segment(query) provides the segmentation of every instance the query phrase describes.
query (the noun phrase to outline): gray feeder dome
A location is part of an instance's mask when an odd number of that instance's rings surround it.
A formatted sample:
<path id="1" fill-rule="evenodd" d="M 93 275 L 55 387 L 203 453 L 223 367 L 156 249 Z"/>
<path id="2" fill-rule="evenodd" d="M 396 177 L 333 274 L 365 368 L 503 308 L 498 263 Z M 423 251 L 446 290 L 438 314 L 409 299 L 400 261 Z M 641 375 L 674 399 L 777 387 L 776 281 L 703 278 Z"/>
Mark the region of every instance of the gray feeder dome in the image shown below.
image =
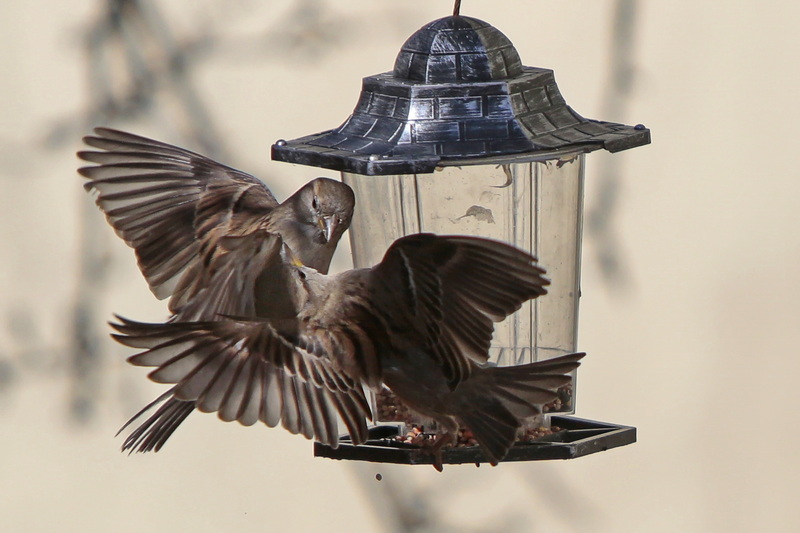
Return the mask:
<path id="1" fill-rule="evenodd" d="M 277 160 L 367 175 L 430 173 L 440 164 L 457 163 L 466 159 L 523 154 L 532 156 L 565 149 L 590 151 L 602 148 L 614 152 L 650 143 L 650 131 L 640 125 L 635 127 L 583 118 L 567 105 L 556 84 L 552 70 L 523 66 L 514 45 L 500 31 L 483 21 L 465 16 L 449 16 L 427 24 L 408 39 L 399 53 L 393 71 L 364 78 L 360 98 L 351 116 L 339 128 L 289 141 L 280 141 L 272 147 L 272 158 Z"/>

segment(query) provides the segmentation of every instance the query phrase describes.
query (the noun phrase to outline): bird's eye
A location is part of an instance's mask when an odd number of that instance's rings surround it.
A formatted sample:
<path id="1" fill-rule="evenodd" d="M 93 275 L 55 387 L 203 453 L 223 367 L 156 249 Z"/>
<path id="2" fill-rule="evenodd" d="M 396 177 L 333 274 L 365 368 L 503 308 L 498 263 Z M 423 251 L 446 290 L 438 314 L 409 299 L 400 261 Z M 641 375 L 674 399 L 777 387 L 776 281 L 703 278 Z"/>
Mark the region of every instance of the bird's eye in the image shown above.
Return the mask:
<path id="1" fill-rule="evenodd" d="M 315 195 L 312 200 L 312 208 L 315 210 L 319 209 L 318 208 L 318 197 Z"/>
<path id="2" fill-rule="evenodd" d="M 301 269 L 299 272 L 298 270 L 299 277 L 302 279 L 306 279 L 306 275 Z"/>

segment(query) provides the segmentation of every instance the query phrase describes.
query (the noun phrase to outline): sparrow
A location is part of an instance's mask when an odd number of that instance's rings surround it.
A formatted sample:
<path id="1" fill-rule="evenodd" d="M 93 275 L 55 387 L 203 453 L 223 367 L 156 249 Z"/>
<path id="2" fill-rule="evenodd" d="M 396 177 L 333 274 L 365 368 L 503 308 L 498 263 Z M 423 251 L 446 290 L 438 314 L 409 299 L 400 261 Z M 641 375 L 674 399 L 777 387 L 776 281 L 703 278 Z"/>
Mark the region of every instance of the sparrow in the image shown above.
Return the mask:
<path id="1" fill-rule="evenodd" d="M 202 412 L 217 412 L 220 419 L 250 425 L 260 420 L 273 427 L 279 422 L 292 433 L 300 433 L 335 448 L 338 444 L 337 414 L 341 415 L 355 445 L 366 441 L 366 422 L 373 417 L 359 390 L 388 388 L 411 409 L 438 422 L 441 430 L 429 450 L 439 471 L 442 467 L 442 447 L 454 443 L 460 424 L 471 429 L 488 461 L 494 466 L 506 456 L 525 420 L 541 412 L 541 406 L 555 399 L 584 354 L 578 353 L 518 366 L 500 367 L 487 364 L 494 326 L 531 299 L 545 294 L 548 282 L 533 256 L 507 244 L 477 237 L 416 234 L 395 240 L 378 265 L 328 276 L 305 266 L 288 266 L 300 311 L 292 318 L 247 318 L 227 316 L 211 321 L 146 324 L 118 317 L 116 341 L 144 350 L 128 359 L 133 365 L 156 368 L 148 375 L 154 382 L 173 384 L 175 398 L 194 402 Z M 239 279 L 247 279 L 247 291 L 255 287 L 244 271 L 261 268 L 278 236 L 253 234 L 229 242 L 231 267 Z"/>
<path id="2" fill-rule="evenodd" d="M 242 236 L 262 230 L 279 235 L 283 242 L 304 265 L 327 274 L 332 256 L 343 233 L 350 225 L 355 201 L 352 189 L 344 183 L 325 178 L 313 179 L 282 203 L 278 203 L 271 191 L 257 178 L 188 150 L 122 131 L 101 127 L 94 130 L 95 135 L 83 137 L 84 143 L 99 150 L 77 152 L 78 157 L 96 165 L 79 168 L 78 172 L 89 180 L 83 187 L 88 191 L 97 191 L 96 202 L 117 234 L 135 251 L 139 267 L 154 295 L 160 299 L 170 298 L 168 309 L 179 316 L 183 306 L 204 288 L 208 265 L 214 256 L 224 252 L 219 245 L 219 240 L 229 236 Z M 214 310 L 195 310 L 210 319 Z"/>
<path id="3" fill-rule="evenodd" d="M 339 240 L 351 223 L 355 200 L 352 189 L 343 183 L 325 178 L 314 179 L 280 204 L 264 183 L 252 176 L 185 149 L 136 135 L 108 128 L 95 128 L 95 135 L 83 138 L 86 145 L 98 149 L 78 152 L 80 158 L 95 165 L 78 169 L 87 180 L 85 190 L 97 193 L 96 202 L 117 234 L 135 251 L 139 267 L 154 295 L 160 299 L 169 298 L 170 321 L 212 320 L 221 314 L 252 317 L 288 317 L 297 315 L 293 294 L 287 290 L 286 258 L 326 274 Z M 156 399 L 128 421 L 121 431 L 157 404 L 166 403 L 125 441 L 122 449 L 130 449 L 140 438 L 156 450 L 194 409 L 194 402 L 179 402 L 168 392 Z M 248 271 L 247 276 L 255 277 L 255 289 L 244 293 L 240 286 L 247 281 L 215 272 L 230 263 L 226 241 L 254 233 L 280 236 L 268 249 L 261 271 Z"/>

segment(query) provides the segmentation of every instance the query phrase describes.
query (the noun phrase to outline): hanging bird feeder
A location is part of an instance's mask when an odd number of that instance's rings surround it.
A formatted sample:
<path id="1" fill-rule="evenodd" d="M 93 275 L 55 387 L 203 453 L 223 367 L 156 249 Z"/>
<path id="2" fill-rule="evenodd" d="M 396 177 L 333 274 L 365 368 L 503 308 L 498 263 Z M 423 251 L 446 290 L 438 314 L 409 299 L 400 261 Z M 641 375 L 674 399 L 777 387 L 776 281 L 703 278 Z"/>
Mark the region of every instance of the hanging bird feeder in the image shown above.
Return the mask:
<path id="1" fill-rule="evenodd" d="M 489 359 L 499 365 L 514 365 L 543 360 L 576 351 L 580 269 L 585 154 L 600 149 L 615 152 L 650 143 L 648 128 L 585 119 L 566 104 L 550 69 L 523 66 L 512 42 L 495 27 L 474 18 L 454 15 L 431 22 L 412 35 L 399 51 L 393 71 L 364 78 L 361 93 L 353 113 L 339 128 L 272 145 L 272 159 L 342 171 L 342 180 L 355 190 L 356 208 L 350 233 L 355 268 L 375 265 L 395 239 L 416 232 L 475 235 L 508 242 L 537 256 L 551 282 L 546 296 L 527 302 L 521 310 L 496 326 Z M 513 447 L 505 460 L 568 459 L 635 442 L 635 428 L 571 417 L 576 405 L 574 380 L 531 426 L 528 437 Z M 406 442 L 413 439 L 414 421 L 389 393 L 378 395 L 374 411 L 377 421 L 368 444 L 357 446 L 342 444 L 335 450 L 316 442 L 314 454 L 325 457 L 411 464 L 432 462 L 432 458 Z M 479 447 L 461 446 L 445 451 L 444 463 L 475 463 L 483 461 Z"/>

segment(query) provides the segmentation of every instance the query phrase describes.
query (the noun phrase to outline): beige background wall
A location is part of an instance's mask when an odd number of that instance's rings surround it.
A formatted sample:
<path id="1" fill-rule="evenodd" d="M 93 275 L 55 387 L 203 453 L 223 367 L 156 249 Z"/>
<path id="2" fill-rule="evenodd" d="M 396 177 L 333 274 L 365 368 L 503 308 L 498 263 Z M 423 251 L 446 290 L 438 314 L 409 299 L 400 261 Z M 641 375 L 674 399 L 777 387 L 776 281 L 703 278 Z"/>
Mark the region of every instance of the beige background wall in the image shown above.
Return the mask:
<path id="1" fill-rule="evenodd" d="M 653 145 L 614 155 L 588 156 L 587 209 L 607 213 L 602 193 L 617 186 L 610 224 L 620 275 L 609 281 L 596 258 L 605 241 L 586 233 L 580 347 L 588 352 L 578 391 L 578 416 L 638 426 L 638 444 L 569 462 L 434 469 L 345 464 L 311 457 L 311 443 L 282 431 L 240 427 L 194 414 L 160 454 L 129 457 L 118 452 L 117 427 L 160 390 L 123 362 L 126 352 L 105 338 L 103 322 L 115 312 L 149 321 L 164 318 L 165 307 L 151 298 L 127 249 L 117 241 L 80 187 L 75 156 L 90 100 L 81 35 L 98 15 L 101 2 L 4 2 L 0 8 L 0 295 L 0 529 L 7 531 L 390 531 L 398 519 L 388 502 L 404 502 L 412 510 L 403 515 L 420 531 L 470 531 L 727 532 L 800 530 L 798 438 L 800 214 L 797 151 L 800 3 L 773 0 L 718 2 L 635 2 L 634 86 L 620 107 L 607 103 L 613 8 L 612 0 L 518 1 L 465 0 L 463 13 L 489 21 L 513 40 L 525 64 L 553 68 L 566 100 L 583 116 L 649 126 L 653 133 Z M 447 14 L 451 2 L 414 0 L 402 3 L 356 1 L 323 3 L 323 30 L 301 31 L 302 43 L 323 46 L 310 52 L 277 45 L 291 38 L 292 2 L 160 2 L 161 12 L 178 40 L 212 33 L 215 45 L 193 63 L 190 79 L 226 142 L 227 162 L 264 178 L 281 199 L 320 171 L 269 161 L 270 143 L 337 126 L 353 109 L 362 77 L 390 69 L 402 41 L 424 23 Z M 69 357 L 84 210 L 90 210 L 88 236 L 102 252 L 111 280 L 83 290 L 95 307 L 102 354 L 88 380 L 75 379 Z M 164 87 L 149 112 L 113 125 L 186 145 L 174 96 Z M 84 412 L 70 407 L 81 392 L 90 400 Z M 337 266 L 347 268 L 346 249 Z"/>

